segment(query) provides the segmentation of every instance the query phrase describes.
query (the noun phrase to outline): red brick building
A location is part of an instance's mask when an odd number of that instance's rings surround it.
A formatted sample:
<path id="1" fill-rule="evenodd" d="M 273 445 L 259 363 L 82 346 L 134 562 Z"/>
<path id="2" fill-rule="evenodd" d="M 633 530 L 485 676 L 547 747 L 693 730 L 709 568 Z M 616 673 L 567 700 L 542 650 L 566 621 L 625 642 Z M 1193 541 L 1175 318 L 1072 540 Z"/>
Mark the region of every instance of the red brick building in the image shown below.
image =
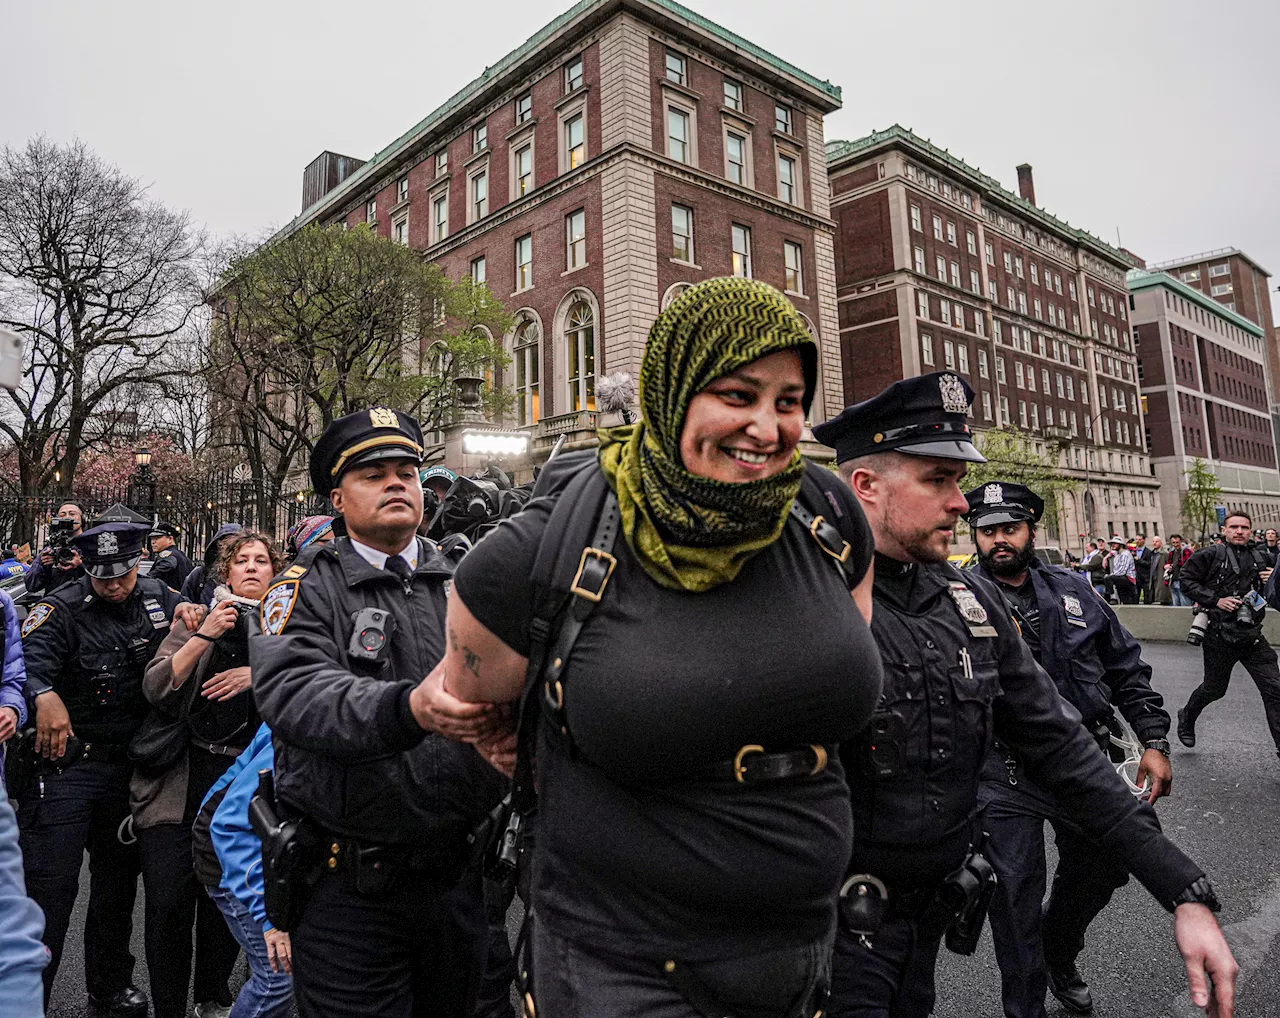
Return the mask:
<path id="1" fill-rule="evenodd" d="M 977 429 L 1015 426 L 1033 434 L 1041 453 L 1060 445 L 1059 467 L 1078 482 L 1078 494 L 1064 497 L 1062 528 L 1049 538 L 1078 552 L 1082 534 L 1162 534 L 1158 487 L 1148 462 L 1125 282 L 1130 256 L 1036 206 L 1031 166 L 1019 166 L 1019 194 L 906 129 L 896 126 L 853 142 L 827 143 L 832 212 L 837 224 L 836 277 L 844 396 L 848 403 L 866 398 L 896 379 L 942 368 L 958 371 L 977 391 L 972 420 Z"/>
<path id="2" fill-rule="evenodd" d="M 1169 272 L 1131 271 L 1128 276 L 1134 333 L 1137 344 L 1148 441 L 1153 468 L 1161 486 L 1164 527 L 1178 528 L 1182 496 L 1186 488 L 1185 472 L 1198 457 L 1215 473 L 1223 494 L 1222 504 L 1247 511 L 1260 527 L 1280 522 L 1280 481 L 1268 399 L 1267 333 L 1256 323 Z"/>
<path id="3" fill-rule="evenodd" d="M 667 300 L 692 282 L 738 272 L 783 288 L 819 339 L 824 354 L 813 418 L 823 420 L 845 406 L 835 315 L 834 227 L 830 218 L 822 118 L 840 107 L 840 90 L 669 0 L 583 0 L 506 56 L 364 164 L 327 154 L 308 170 L 307 187 L 331 186 L 285 229 L 308 223 L 369 222 L 381 233 L 421 250 L 452 276 L 482 278 L 518 319 L 504 342 L 513 362 L 497 381 L 516 390 L 515 425 L 533 430 L 535 454 L 563 433 L 587 442 L 595 430 L 594 380 L 603 373 L 638 369 L 649 326 Z"/>

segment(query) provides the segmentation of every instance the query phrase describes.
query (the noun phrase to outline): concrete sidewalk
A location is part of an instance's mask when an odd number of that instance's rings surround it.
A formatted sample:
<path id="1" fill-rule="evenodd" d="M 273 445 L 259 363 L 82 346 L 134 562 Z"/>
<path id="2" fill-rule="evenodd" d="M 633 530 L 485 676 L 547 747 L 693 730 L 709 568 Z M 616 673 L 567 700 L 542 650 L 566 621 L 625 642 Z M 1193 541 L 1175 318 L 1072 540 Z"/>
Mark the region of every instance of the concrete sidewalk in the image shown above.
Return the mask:
<path id="1" fill-rule="evenodd" d="M 1192 609 L 1186 607 L 1132 605 L 1113 606 L 1122 624 L 1140 641 L 1157 641 L 1184 642 L 1191 623 Z M 1270 644 L 1280 646 L 1280 612 L 1269 610 L 1263 619 L 1263 632 Z"/>

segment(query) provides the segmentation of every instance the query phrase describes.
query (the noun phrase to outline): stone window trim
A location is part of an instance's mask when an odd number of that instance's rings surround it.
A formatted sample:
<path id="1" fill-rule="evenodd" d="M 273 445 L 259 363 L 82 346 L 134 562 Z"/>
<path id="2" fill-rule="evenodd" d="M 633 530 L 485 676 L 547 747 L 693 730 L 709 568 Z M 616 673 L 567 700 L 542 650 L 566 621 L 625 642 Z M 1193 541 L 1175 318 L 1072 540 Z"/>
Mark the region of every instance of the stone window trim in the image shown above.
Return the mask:
<path id="1" fill-rule="evenodd" d="M 576 95 L 575 101 L 562 104 L 557 110 L 557 125 L 558 173 L 562 175 L 570 171 L 568 165 L 569 152 L 567 143 L 566 130 L 567 124 L 576 117 L 581 116 L 583 158 L 576 170 L 590 160 L 592 140 L 590 136 L 590 127 L 587 109 L 585 89 Z"/>
<path id="2" fill-rule="evenodd" d="M 538 118 L 534 117 L 518 125 L 505 135 L 505 141 L 510 145 L 514 145 L 522 141 L 525 134 L 532 132 L 538 122 Z"/>
<path id="3" fill-rule="evenodd" d="M 451 233 L 449 226 L 448 204 L 450 187 L 449 178 L 445 176 L 438 185 L 432 187 L 428 194 L 428 208 L 430 212 L 429 235 L 429 245 L 440 243 L 450 238 Z M 445 199 L 446 218 L 445 223 L 445 235 L 441 237 L 437 236 L 437 224 L 435 214 L 438 200 Z"/>
<path id="4" fill-rule="evenodd" d="M 558 405 L 561 399 L 567 400 L 569 393 L 568 348 L 566 328 L 570 311 L 579 303 L 586 303 L 591 308 L 594 333 L 594 378 L 598 379 L 605 371 L 601 338 L 602 321 L 600 303 L 593 291 L 585 286 L 575 286 L 562 297 L 553 315 L 553 367 L 554 388 L 551 394 L 553 405 L 551 409 L 554 414 L 570 412 L 567 407 L 562 408 Z"/>
<path id="5" fill-rule="evenodd" d="M 466 193 L 467 209 L 466 222 L 468 226 L 488 216 L 492 209 L 492 193 L 488 186 L 491 180 L 488 175 L 489 165 L 487 160 L 473 166 L 468 166 L 466 182 Z M 484 216 L 476 215 L 474 196 L 474 181 L 481 176 L 485 177 L 486 191 L 485 203 L 486 209 Z"/>
<path id="6" fill-rule="evenodd" d="M 521 129 L 508 136 L 508 167 L 509 201 L 521 200 L 537 189 L 537 178 L 535 121 L 521 125 Z M 527 147 L 530 153 L 530 186 L 523 196 L 517 193 L 518 179 L 516 159 L 518 153 Z"/>
<path id="7" fill-rule="evenodd" d="M 510 372 L 510 385 L 518 400 L 533 399 L 527 384 L 524 392 L 516 387 L 517 373 L 515 342 L 517 334 L 525 324 L 532 326 L 530 344 L 534 350 L 537 366 L 541 368 L 543 329 L 541 317 L 534 308 L 525 306 L 519 309 L 513 316 L 513 325 L 503 338 L 503 350 L 512 361 L 504 371 L 504 382 L 506 382 L 505 372 Z M 525 415 L 533 418 L 521 426 L 530 426 L 546 414 L 543 410 L 541 399 L 541 370 L 539 370 L 538 393 L 538 412 L 534 413 L 532 407 L 527 407 Z M 515 413 L 521 413 L 518 407 Z"/>
<path id="8" fill-rule="evenodd" d="M 553 109 L 559 111 L 564 107 L 580 101 L 584 101 L 591 87 L 590 83 L 584 81 L 579 87 L 570 92 L 563 94 L 553 105 Z M 529 121 L 519 126 L 523 127 L 528 126 Z"/>
<path id="9" fill-rule="evenodd" d="M 664 101 L 662 105 L 662 134 L 663 138 L 662 155 L 674 159 L 668 152 L 668 111 L 673 109 L 687 117 L 689 130 L 689 135 L 686 143 L 688 154 L 688 160 L 681 164 L 697 168 L 699 165 L 697 104 L 686 101 L 678 94 L 664 95 Z"/>
<path id="10" fill-rule="evenodd" d="M 701 93 L 687 86 L 679 84 L 666 78 L 659 78 L 658 83 L 664 93 L 668 92 L 681 97 L 685 103 L 700 103 L 704 97 Z"/>
<path id="11" fill-rule="evenodd" d="M 779 177 L 779 192 L 780 188 L 781 158 L 786 157 L 795 161 L 796 169 L 793 185 L 795 190 L 795 201 L 791 204 L 798 208 L 807 208 L 806 202 L 807 194 L 804 184 L 805 176 L 804 147 L 776 131 L 773 132 L 775 152 L 775 172 Z"/>
<path id="12" fill-rule="evenodd" d="M 743 124 L 733 122 L 737 118 L 723 117 L 721 136 L 724 165 L 722 169 L 725 181 L 755 191 L 753 138 L 751 129 Z M 734 134 L 744 140 L 744 162 L 743 171 L 744 179 L 740 182 L 733 181 L 729 173 L 729 134 Z"/>
<path id="13" fill-rule="evenodd" d="M 718 107 L 718 111 L 722 117 L 735 119 L 743 124 L 742 130 L 753 130 L 756 125 L 756 118 L 748 115 L 744 112 L 722 104 Z"/>

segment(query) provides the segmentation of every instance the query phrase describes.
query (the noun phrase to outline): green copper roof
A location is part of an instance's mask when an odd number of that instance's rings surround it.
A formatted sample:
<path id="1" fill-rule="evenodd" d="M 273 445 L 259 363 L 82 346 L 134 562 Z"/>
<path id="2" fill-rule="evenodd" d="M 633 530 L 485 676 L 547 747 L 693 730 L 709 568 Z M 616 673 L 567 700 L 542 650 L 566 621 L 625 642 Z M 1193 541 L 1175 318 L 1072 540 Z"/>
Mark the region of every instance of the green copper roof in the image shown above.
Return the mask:
<path id="1" fill-rule="evenodd" d="M 1078 229 L 1037 207 L 1004 187 L 999 181 L 904 127 L 896 124 L 886 129 L 852 141 L 837 140 L 827 141 L 825 148 L 828 165 L 889 142 L 897 141 L 913 147 L 968 178 L 975 184 L 995 193 L 1003 201 L 1047 228 L 1090 246 L 1125 266 L 1132 266 L 1132 257 L 1085 230 Z"/>
<path id="2" fill-rule="evenodd" d="M 580 0 L 576 4 L 528 38 L 524 43 L 490 66 L 412 128 L 372 156 L 361 168 L 278 231 L 277 236 L 285 235 L 303 223 L 313 221 L 324 206 L 331 204 L 339 196 L 355 192 L 385 170 L 394 157 L 402 155 L 406 147 L 428 134 L 493 80 L 503 75 L 539 49 L 545 42 L 574 21 L 598 9 L 628 6 L 657 10 L 685 21 L 709 34 L 725 45 L 746 54 L 778 72 L 796 79 L 827 97 L 833 106 L 841 105 L 842 89 L 828 81 L 822 81 L 673 0 Z"/>
<path id="3" fill-rule="evenodd" d="M 1266 339 L 1265 331 L 1252 321 L 1227 308 L 1222 304 L 1166 272 L 1153 272 L 1134 269 L 1127 273 L 1127 287 L 1132 292 L 1156 286 L 1162 286 L 1172 290 L 1187 300 L 1200 306 L 1207 311 L 1227 320 L 1242 330 L 1261 339 Z"/>

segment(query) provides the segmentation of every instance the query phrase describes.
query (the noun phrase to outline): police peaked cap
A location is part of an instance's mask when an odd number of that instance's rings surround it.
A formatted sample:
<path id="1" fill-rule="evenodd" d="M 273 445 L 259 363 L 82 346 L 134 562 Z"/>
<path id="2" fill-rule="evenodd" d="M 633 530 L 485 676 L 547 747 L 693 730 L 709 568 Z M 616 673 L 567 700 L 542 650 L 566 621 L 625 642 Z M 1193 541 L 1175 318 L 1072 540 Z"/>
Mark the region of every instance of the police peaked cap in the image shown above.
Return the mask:
<path id="1" fill-rule="evenodd" d="M 143 524 L 115 522 L 101 525 L 85 531 L 71 540 L 71 545 L 80 552 L 86 572 L 94 578 L 109 579 L 122 576 L 138 565 L 141 558 L 144 544 L 150 532 L 150 526 Z"/>
<path id="2" fill-rule="evenodd" d="M 969 506 L 965 519 L 972 527 L 983 527 L 1005 523 L 1026 521 L 1034 525 L 1041 519 L 1044 509 L 1044 500 L 1024 485 L 1015 482 L 995 481 L 972 489 L 965 496 Z"/>
<path id="3" fill-rule="evenodd" d="M 393 458 L 408 459 L 420 464 L 423 456 L 423 438 L 420 426 L 415 419 L 404 412 L 383 407 L 375 407 L 347 415 L 332 422 L 317 441 L 311 459 L 309 470 L 313 488 L 317 495 L 326 496 L 337 486 L 342 475 L 349 468 L 376 460 Z"/>
<path id="4" fill-rule="evenodd" d="M 163 521 L 156 523 L 151 529 L 150 536 L 167 536 L 172 538 L 176 541 L 179 537 L 181 532 L 178 527 L 173 524 Z"/>
<path id="5" fill-rule="evenodd" d="M 915 455 L 976 462 L 986 461 L 974 445 L 966 417 L 975 392 L 962 378 L 952 372 L 935 372 L 894 382 L 876 396 L 843 410 L 837 417 L 813 428 L 814 438 L 835 449 L 838 464 L 875 453 L 894 451 Z"/>

